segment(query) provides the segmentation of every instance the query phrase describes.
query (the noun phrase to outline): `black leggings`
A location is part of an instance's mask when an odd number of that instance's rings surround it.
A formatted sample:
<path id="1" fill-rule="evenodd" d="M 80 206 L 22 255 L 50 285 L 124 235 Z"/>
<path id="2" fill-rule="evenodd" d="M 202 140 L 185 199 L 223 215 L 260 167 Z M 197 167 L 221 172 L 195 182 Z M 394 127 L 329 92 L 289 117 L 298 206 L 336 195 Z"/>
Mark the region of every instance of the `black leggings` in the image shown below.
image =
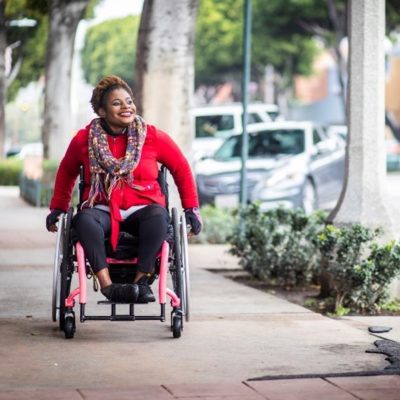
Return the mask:
<path id="1" fill-rule="evenodd" d="M 153 204 L 140 209 L 129 216 L 127 219 L 120 223 L 120 229 L 133 235 L 139 237 L 138 254 L 138 270 L 145 273 L 149 273 L 153 272 L 156 258 L 162 244 L 166 237 L 170 218 L 166 209 L 159 205 Z M 94 208 L 87 208 L 82 210 L 74 217 L 72 222 L 78 239 L 84 249 L 86 257 L 95 273 L 108 266 L 106 259 L 106 254 L 104 240 L 110 236 L 111 226 L 110 216 L 108 212 Z"/>

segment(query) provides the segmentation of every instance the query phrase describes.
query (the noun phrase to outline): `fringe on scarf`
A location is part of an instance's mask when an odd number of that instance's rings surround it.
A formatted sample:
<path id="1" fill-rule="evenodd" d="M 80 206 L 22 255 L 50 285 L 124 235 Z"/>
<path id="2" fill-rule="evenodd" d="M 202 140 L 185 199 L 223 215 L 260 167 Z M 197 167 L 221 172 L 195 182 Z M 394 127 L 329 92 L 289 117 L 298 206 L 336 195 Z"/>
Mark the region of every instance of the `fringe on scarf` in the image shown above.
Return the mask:
<path id="1" fill-rule="evenodd" d="M 143 186 L 134 184 L 133 179 L 133 171 L 139 162 L 146 134 L 146 126 L 144 121 L 140 116 L 136 116 L 132 124 L 128 129 L 128 142 L 125 157 L 121 160 L 116 160 L 111 153 L 108 145 L 106 133 L 101 126 L 100 119 L 94 120 L 90 128 L 89 139 L 89 156 L 91 175 L 91 185 L 88 198 L 82 205 L 82 207 L 93 207 L 97 200 L 101 197 L 105 199 L 110 200 L 113 191 L 117 186 L 125 183 L 136 190 L 144 190 Z"/>

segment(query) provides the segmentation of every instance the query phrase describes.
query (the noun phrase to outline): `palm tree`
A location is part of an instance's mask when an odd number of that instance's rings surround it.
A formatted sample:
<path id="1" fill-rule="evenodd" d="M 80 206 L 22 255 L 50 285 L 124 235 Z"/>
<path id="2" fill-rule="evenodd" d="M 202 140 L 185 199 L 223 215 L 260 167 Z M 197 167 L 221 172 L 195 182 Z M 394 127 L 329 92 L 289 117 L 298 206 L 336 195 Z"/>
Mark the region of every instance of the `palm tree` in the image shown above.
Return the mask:
<path id="1" fill-rule="evenodd" d="M 137 50 L 135 96 L 141 113 L 148 120 L 169 133 L 188 155 L 191 147 L 192 136 L 189 112 L 192 102 L 191 98 L 194 91 L 194 46 L 195 24 L 199 4 L 199 0 L 178 0 L 174 1 L 156 0 L 146 0 L 144 4 L 139 31 Z"/>
<path id="2" fill-rule="evenodd" d="M 52 0 L 50 6 L 50 10 L 49 29 L 46 62 L 45 106 L 42 133 L 42 137 L 44 148 L 44 157 L 60 160 L 70 140 L 71 135 L 70 110 L 71 73 L 76 30 L 79 22 L 82 19 L 90 0 Z"/>

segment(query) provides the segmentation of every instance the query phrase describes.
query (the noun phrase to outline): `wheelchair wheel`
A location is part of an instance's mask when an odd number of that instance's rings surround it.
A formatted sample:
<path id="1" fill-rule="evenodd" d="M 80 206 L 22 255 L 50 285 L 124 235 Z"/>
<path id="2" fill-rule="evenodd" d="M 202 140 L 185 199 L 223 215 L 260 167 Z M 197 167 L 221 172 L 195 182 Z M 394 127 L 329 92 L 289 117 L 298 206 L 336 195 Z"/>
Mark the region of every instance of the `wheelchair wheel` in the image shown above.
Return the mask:
<path id="1" fill-rule="evenodd" d="M 180 315 L 174 315 L 172 319 L 172 328 L 173 336 L 174 338 L 178 338 L 181 336 L 182 328 L 182 316 Z"/>
<path id="2" fill-rule="evenodd" d="M 183 329 L 183 317 L 187 321 L 189 321 L 190 312 L 189 305 L 189 274 L 188 251 L 187 233 L 185 216 L 183 214 L 179 220 L 179 217 L 176 208 L 172 208 L 172 221 L 174 237 L 173 258 L 173 266 L 171 270 L 174 289 L 175 292 L 181 300 L 181 305 L 179 308 L 175 308 L 172 313 L 171 326 L 174 338 L 179 338 Z"/>
<path id="3" fill-rule="evenodd" d="M 183 292 L 182 288 L 183 284 L 182 267 L 182 261 L 181 246 L 179 221 L 178 212 L 176 208 L 172 208 L 172 220 L 174 240 L 174 245 L 173 252 L 174 256 L 173 260 L 174 264 L 172 271 L 171 269 L 174 291 L 178 297 L 182 300 L 182 292 Z"/>
<path id="4" fill-rule="evenodd" d="M 64 329 L 65 338 L 67 339 L 71 339 L 74 337 L 75 329 L 76 331 L 75 322 L 75 316 L 73 312 L 68 312 L 65 314 L 64 325 Z"/>
<path id="5" fill-rule="evenodd" d="M 73 269 L 73 259 L 71 237 L 71 224 L 73 212 L 73 208 L 70 208 L 65 216 L 64 226 L 63 243 L 62 249 L 63 253 L 62 261 L 60 267 L 60 284 L 59 307 L 59 326 L 60 330 L 64 330 L 64 327 L 66 319 L 66 315 L 65 300 L 70 295 L 71 284 Z"/>
<path id="6" fill-rule="evenodd" d="M 189 266 L 188 247 L 188 243 L 187 228 L 186 219 L 184 214 L 182 214 L 180 224 L 180 239 L 181 243 L 182 265 L 183 285 L 182 283 L 182 302 L 183 312 L 187 323 L 190 319 L 190 283 Z"/>
<path id="7" fill-rule="evenodd" d="M 60 292 L 61 270 L 61 265 L 63 258 L 64 227 L 65 225 L 65 214 L 61 214 L 59 218 L 57 234 L 56 243 L 54 262 L 53 275 L 52 298 L 52 319 L 55 323 L 57 320 L 57 311 L 59 310 Z"/>

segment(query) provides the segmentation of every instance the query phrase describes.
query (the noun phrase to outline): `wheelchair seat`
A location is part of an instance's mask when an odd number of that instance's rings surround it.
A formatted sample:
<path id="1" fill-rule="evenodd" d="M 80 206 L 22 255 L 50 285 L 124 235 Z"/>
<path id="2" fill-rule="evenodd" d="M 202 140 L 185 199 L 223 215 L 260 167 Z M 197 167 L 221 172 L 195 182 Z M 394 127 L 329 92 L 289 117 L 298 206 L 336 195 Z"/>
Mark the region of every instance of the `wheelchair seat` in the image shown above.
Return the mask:
<path id="1" fill-rule="evenodd" d="M 107 257 L 113 258 L 118 260 L 122 260 L 137 257 L 138 250 L 139 238 L 127 232 L 121 231 L 119 234 L 117 245 L 115 252 L 112 248 L 109 238 L 105 240 L 106 253 Z"/>
<path id="2" fill-rule="evenodd" d="M 137 257 L 138 253 L 138 248 L 139 238 L 129 233 L 124 231 L 120 231 L 116 249 L 115 252 L 112 248 L 109 238 L 105 239 L 106 257 L 118 260 L 122 260 L 129 259 Z M 173 242 L 174 232 L 174 228 L 172 222 L 168 226 L 167 234 L 165 240 L 171 245 Z M 78 239 L 75 231 L 73 227 L 71 229 L 71 239 L 74 246 L 78 241 Z"/>
<path id="3" fill-rule="evenodd" d="M 132 258 L 137 257 L 138 253 L 138 248 L 139 238 L 125 231 L 120 231 L 117 246 L 115 252 L 112 248 L 109 238 L 105 240 L 106 252 L 107 257 L 113 258 L 119 260 L 123 260 Z M 168 226 L 167 234 L 165 240 L 171 245 L 173 241 L 174 228 L 171 222 Z"/>

